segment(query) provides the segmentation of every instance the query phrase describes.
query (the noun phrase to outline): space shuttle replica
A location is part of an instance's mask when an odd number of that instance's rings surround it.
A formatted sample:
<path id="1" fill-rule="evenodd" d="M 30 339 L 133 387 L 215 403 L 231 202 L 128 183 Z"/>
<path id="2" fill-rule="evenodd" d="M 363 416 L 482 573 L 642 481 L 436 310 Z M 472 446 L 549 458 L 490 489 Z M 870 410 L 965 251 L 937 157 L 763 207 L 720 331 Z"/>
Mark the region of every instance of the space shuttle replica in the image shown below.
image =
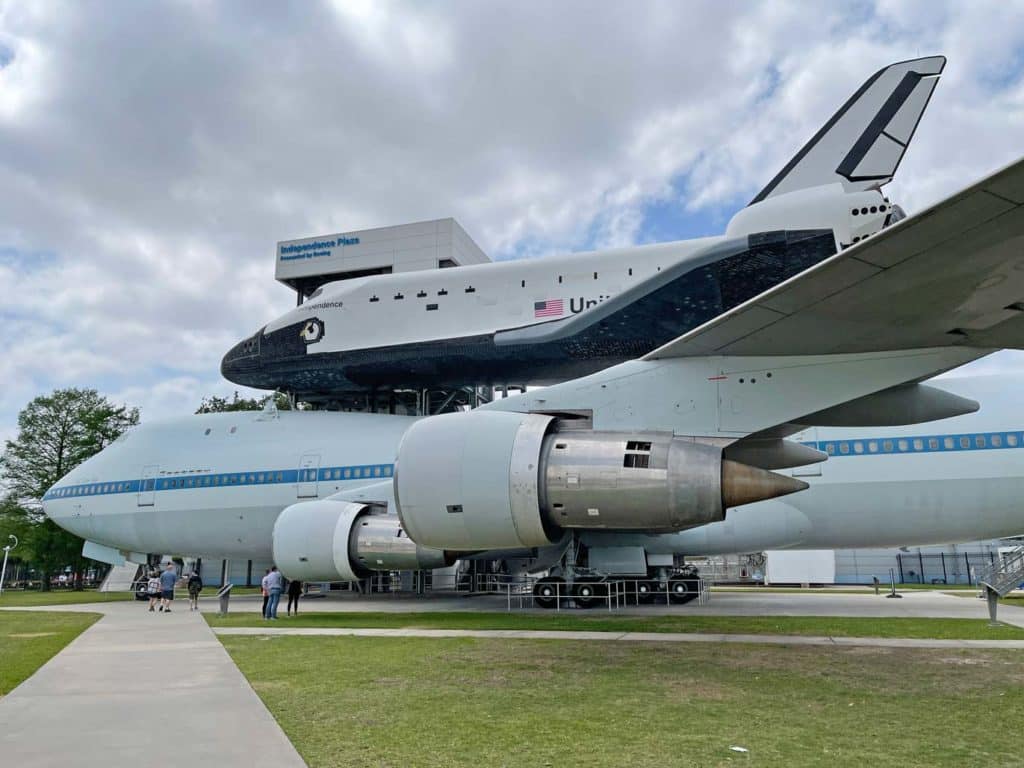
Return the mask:
<path id="1" fill-rule="evenodd" d="M 892 64 L 870 78 L 717 237 L 542 259 L 358 276 L 303 285 L 300 304 L 227 352 L 221 370 L 229 380 L 326 404 L 356 394 L 514 382 L 548 385 L 453 412 L 415 416 L 330 411 L 206 415 L 139 427 L 56 483 L 43 500 L 47 515 L 87 539 L 86 554 L 113 562 L 151 552 L 273 558 L 288 577 L 318 581 L 352 581 L 377 571 L 438 568 L 461 558 L 527 557 L 547 576 L 536 587 L 538 603 L 551 606 L 556 589 L 587 601 L 603 573 L 632 574 L 638 592 L 665 585 L 684 599 L 692 584 L 671 569 L 672 556 L 780 549 L 922 544 L 1024 534 L 1024 433 L 1020 408 L 977 412 L 982 396 L 1004 402 L 979 383 L 925 384 L 927 379 L 998 350 L 1024 346 L 1024 160 L 1015 163 L 911 217 L 883 193 L 907 150 L 945 65 L 943 56 Z M 278 255 L 301 260 L 338 244 L 314 238 Z"/>

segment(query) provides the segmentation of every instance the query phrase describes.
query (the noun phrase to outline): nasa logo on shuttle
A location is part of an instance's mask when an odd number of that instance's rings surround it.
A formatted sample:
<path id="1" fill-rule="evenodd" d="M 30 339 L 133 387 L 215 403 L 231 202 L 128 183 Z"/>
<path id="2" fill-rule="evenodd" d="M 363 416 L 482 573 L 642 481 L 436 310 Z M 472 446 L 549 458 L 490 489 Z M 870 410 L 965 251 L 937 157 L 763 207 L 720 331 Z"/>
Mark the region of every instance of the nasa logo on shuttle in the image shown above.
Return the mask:
<path id="1" fill-rule="evenodd" d="M 310 345 L 318 342 L 324 337 L 324 325 L 322 321 L 317 318 L 312 318 L 305 323 L 299 334 L 305 344 Z"/>

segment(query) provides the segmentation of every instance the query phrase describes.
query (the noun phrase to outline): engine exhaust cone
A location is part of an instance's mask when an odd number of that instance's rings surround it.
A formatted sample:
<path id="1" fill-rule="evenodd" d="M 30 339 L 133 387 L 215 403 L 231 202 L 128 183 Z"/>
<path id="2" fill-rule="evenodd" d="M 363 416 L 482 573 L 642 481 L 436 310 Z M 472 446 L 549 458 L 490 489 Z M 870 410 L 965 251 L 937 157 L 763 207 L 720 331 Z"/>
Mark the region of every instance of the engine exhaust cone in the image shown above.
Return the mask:
<path id="1" fill-rule="evenodd" d="M 727 459 L 722 461 L 721 482 L 723 507 L 729 508 L 786 495 L 809 488 L 807 483 L 797 479 L 749 465 Z"/>

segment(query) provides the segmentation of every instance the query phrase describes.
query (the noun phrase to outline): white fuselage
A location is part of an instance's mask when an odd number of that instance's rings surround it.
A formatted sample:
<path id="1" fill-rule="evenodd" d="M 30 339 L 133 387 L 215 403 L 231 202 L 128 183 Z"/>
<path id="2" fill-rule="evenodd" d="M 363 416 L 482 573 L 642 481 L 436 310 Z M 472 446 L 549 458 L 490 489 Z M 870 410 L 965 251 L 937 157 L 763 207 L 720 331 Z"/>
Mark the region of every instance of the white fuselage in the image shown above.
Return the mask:
<path id="1" fill-rule="evenodd" d="M 285 412 L 272 416 L 252 412 L 205 415 L 139 427 L 70 473 L 51 489 L 44 501 L 45 512 L 60 525 L 92 541 L 129 552 L 155 552 L 259 558 L 270 557 L 273 524 L 285 506 L 386 480 L 393 475 L 398 442 L 414 418 L 383 415 L 318 412 Z M 832 455 L 828 462 L 788 471 L 809 483 L 811 488 L 785 498 L 730 509 L 725 521 L 674 534 L 585 533 L 583 541 L 604 546 L 640 544 L 650 552 L 708 554 L 786 548 L 808 549 L 929 544 L 1024 534 L 1024 422 L 1019 385 L 1008 377 L 943 379 L 940 386 L 983 403 L 978 413 L 912 427 L 809 430 L 792 438 L 814 443 Z"/>

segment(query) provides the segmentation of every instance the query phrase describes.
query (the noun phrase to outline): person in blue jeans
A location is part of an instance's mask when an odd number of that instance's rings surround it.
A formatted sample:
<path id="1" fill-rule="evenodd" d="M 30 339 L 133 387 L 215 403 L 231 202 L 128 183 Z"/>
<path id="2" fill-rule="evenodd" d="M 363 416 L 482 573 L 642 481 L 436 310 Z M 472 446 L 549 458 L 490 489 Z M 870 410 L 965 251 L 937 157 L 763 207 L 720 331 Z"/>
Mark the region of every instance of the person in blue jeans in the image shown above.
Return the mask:
<path id="1" fill-rule="evenodd" d="M 268 596 L 265 618 L 269 620 L 276 620 L 278 605 L 283 588 L 283 578 L 276 566 L 272 566 L 269 573 L 262 579 L 262 586 Z"/>

